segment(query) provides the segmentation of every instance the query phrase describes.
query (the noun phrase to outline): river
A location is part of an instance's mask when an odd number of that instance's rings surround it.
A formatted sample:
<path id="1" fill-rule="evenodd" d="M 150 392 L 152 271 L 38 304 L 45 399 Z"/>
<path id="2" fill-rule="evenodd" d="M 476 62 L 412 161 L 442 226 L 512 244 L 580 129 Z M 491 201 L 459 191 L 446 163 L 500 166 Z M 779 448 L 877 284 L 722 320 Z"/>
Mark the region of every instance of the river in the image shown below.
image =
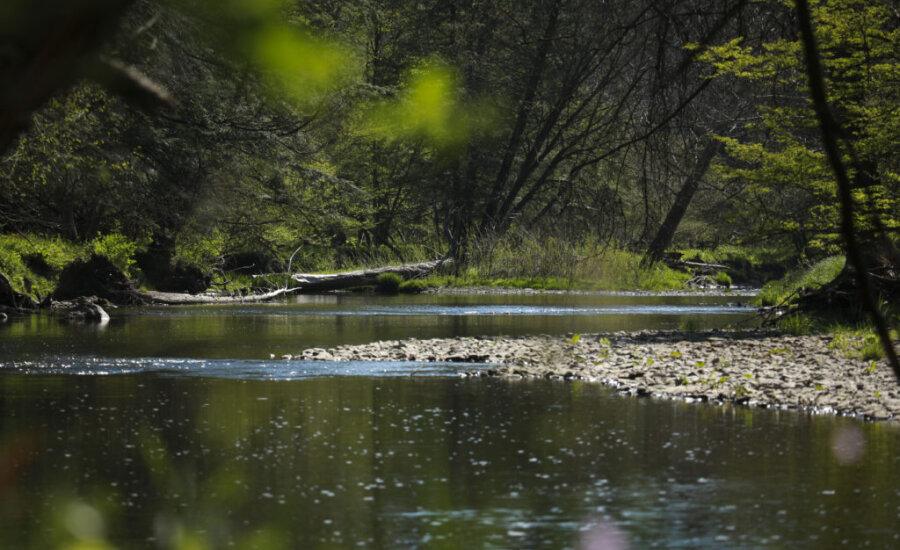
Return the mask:
<path id="1" fill-rule="evenodd" d="M 0 547 L 5 548 L 341 548 L 699 548 L 896 547 L 900 542 L 900 432 L 894 423 L 869 423 L 833 416 L 620 397 L 597 383 L 459 378 L 458 372 L 473 365 L 397 363 L 314 363 L 279 359 L 302 349 L 411 337 L 548 334 L 665 328 L 738 326 L 753 319 L 744 297 L 557 295 L 306 296 L 264 305 L 113 310 L 108 326 L 72 325 L 44 316 L 0 325 Z"/>

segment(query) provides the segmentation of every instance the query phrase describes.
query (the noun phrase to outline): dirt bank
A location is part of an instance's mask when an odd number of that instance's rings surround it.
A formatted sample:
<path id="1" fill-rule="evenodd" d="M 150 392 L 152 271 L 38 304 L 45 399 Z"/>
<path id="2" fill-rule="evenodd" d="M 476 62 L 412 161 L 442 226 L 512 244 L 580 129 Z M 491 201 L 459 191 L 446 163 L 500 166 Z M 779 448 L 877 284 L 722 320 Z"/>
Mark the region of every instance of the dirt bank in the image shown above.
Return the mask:
<path id="1" fill-rule="evenodd" d="M 594 334 L 577 337 L 547 336 L 508 338 L 475 338 L 389 341 L 330 349 L 306 349 L 295 359 L 336 360 L 448 361 L 493 364 L 489 369 L 473 371 L 473 375 L 594 379 L 612 386 L 622 393 L 638 396 L 652 396 L 704 401 L 724 401 L 753 406 L 792 408 L 861 416 L 879 420 L 900 419 L 900 388 L 886 363 L 847 358 L 842 350 L 834 348 L 831 335 L 789 336 L 770 331 L 714 331 L 696 333 L 647 331 L 636 333 Z"/>

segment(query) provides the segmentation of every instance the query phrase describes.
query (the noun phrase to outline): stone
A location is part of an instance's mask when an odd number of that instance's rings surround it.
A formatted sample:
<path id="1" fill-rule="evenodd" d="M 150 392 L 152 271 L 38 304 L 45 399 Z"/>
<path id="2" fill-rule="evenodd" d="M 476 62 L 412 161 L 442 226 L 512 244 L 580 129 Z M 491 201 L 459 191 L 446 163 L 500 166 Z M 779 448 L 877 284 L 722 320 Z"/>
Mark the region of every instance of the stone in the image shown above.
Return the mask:
<path id="1" fill-rule="evenodd" d="M 131 303 L 134 299 L 134 290 L 130 280 L 110 260 L 103 256 L 94 254 L 87 260 L 78 260 L 67 265 L 60 274 L 58 285 L 53 295 L 54 300 L 69 300 L 86 296 L 95 296 L 103 298 L 115 303 Z"/>

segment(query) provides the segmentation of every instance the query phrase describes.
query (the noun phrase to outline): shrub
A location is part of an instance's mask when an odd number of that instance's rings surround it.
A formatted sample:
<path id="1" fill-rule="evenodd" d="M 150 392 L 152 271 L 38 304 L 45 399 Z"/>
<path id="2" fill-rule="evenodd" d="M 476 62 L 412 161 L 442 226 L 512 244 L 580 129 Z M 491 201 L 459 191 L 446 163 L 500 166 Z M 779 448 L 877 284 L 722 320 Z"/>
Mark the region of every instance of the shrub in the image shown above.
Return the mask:
<path id="1" fill-rule="evenodd" d="M 383 293 L 396 293 L 399 291 L 400 287 L 403 282 L 403 278 L 399 275 L 392 273 L 382 273 L 376 277 L 376 290 Z"/>
<path id="2" fill-rule="evenodd" d="M 134 255 L 141 246 L 138 242 L 131 240 L 124 236 L 118 233 L 114 233 L 106 235 L 98 235 L 89 245 L 90 250 L 95 254 L 103 256 L 110 260 L 114 265 L 129 277 L 133 276 L 131 269 L 135 262 Z"/>
<path id="3" fill-rule="evenodd" d="M 730 287 L 732 283 L 732 279 L 725 271 L 720 271 L 715 274 L 713 278 L 716 283 L 721 286 Z"/>
<path id="4" fill-rule="evenodd" d="M 399 291 L 406 293 L 418 293 L 422 292 L 430 287 L 426 282 L 420 279 L 414 279 L 412 280 L 403 281 L 399 286 Z"/>
<path id="5" fill-rule="evenodd" d="M 50 238 L 33 234 L 8 234 L 0 236 L 0 269 L 9 279 L 15 291 L 37 298 L 45 296 L 53 291 L 56 285 L 55 272 L 59 272 L 65 265 L 89 254 L 84 245 L 65 240 L 58 237 Z M 45 269 L 32 270 L 34 265 L 39 265 Z"/>

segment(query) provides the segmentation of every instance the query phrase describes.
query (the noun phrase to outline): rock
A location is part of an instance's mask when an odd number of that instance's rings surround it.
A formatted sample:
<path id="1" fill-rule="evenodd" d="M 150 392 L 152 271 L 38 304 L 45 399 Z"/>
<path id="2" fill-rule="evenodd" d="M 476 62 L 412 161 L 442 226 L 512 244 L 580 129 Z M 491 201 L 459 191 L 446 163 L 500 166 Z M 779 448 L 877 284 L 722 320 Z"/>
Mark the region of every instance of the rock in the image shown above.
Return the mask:
<path id="1" fill-rule="evenodd" d="M 177 266 L 172 272 L 160 278 L 156 283 L 157 289 L 164 292 L 174 292 L 196 294 L 203 292 L 209 288 L 212 279 L 210 275 L 205 273 L 198 268 L 187 266 Z"/>
<path id="2" fill-rule="evenodd" d="M 30 297 L 15 291 L 12 286 L 8 278 L 2 273 L 0 273 L 0 306 L 5 306 L 16 309 L 21 308 L 33 309 L 38 306 Z"/>
<path id="3" fill-rule="evenodd" d="M 67 312 L 66 319 L 70 321 L 96 323 L 104 325 L 109 322 L 110 318 L 108 314 L 100 305 L 96 303 L 96 297 L 87 298 L 81 297 L 75 301 L 74 307 Z"/>
<path id="4" fill-rule="evenodd" d="M 69 300 L 86 296 L 97 296 L 108 300 L 114 303 L 132 303 L 135 298 L 134 290 L 129 279 L 110 260 L 103 256 L 94 254 L 86 261 L 74 261 L 64 268 L 60 275 L 56 291 L 52 294 L 55 300 Z"/>

